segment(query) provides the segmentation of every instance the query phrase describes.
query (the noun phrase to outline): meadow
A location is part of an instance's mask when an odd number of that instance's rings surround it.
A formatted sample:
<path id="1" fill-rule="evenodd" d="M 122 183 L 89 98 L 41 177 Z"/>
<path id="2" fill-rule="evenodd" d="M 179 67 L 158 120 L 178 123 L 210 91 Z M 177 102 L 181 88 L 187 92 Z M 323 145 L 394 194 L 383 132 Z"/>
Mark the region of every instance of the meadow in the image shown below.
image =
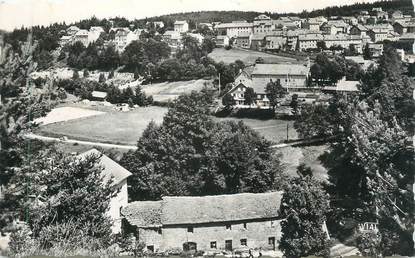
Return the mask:
<path id="1" fill-rule="evenodd" d="M 275 55 L 262 52 L 245 49 L 239 49 L 233 48 L 229 50 L 222 48 L 215 48 L 208 56 L 215 60 L 217 62 L 223 62 L 227 64 L 234 62 L 235 60 L 239 60 L 243 61 L 246 65 L 250 64 L 254 64 L 257 58 L 262 57 L 265 63 L 294 63 L 299 62 L 293 58 Z"/>

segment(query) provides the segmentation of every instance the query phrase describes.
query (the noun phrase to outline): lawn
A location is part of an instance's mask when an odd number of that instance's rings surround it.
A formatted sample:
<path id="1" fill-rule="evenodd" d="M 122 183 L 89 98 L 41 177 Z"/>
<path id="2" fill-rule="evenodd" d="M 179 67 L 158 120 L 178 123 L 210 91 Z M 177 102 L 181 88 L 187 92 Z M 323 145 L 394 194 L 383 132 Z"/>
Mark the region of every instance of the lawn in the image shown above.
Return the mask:
<path id="1" fill-rule="evenodd" d="M 256 59 L 259 57 L 263 58 L 265 63 L 293 63 L 291 62 L 297 63 L 297 60 L 292 58 L 274 55 L 262 52 L 244 49 L 237 49 L 233 48 L 229 50 L 222 48 L 215 48 L 208 56 L 212 58 L 217 62 L 231 63 L 239 59 L 246 64 L 254 64 Z"/>
<path id="2" fill-rule="evenodd" d="M 288 125 L 288 136 L 290 140 L 298 139 L 298 135 L 293 126 L 293 122 L 291 121 L 271 119 L 267 120 L 250 119 L 244 118 L 243 119 L 237 118 L 227 117 L 225 118 L 215 118 L 216 121 L 243 121 L 247 125 L 258 132 L 261 136 L 275 144 L 280 143 L 287 139 L 287 123 Z"/>
<path id="3" fill-rule="evenodd" d="M 135 145 L 140 136 L 151 120 L 153 120 L 157 123 L 161 123 L 163 117 L 167 110 L 167 108 L 157 107 L 143 107 L 127 112 L 118 112 L 120 111 L 109 112 L 102 115 L 79 119 L 42 126 L 39 128 L 39 132 L 45 135 L 60 136 L 64 135 L 72 139 L 87 140 L 96 142 L 100 142 L 131 145 Z"/>
<path id="4" fill-rule="evenodd" d="M 152 95 L 155 101 L 165 102 L 169 100 L 172 100 L 178 97 L 179 95 L 189 93 L 192 91 L 201 91 L 206 84 L 211 84 L 211 81 L 207 80 L 200 79 L 198 80 L 183 81 L 173 82 L 167 82 L 150 84 L 141 86 L 143 91 L 148 95 Z"/>

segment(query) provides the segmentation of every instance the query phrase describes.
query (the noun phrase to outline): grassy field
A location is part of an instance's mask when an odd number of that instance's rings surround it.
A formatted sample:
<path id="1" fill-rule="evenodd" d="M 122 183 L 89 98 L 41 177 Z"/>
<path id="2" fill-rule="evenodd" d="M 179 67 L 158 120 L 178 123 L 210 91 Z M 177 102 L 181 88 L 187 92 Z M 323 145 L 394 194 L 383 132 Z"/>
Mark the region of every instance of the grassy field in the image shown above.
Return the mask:
<path id="1" fill-rule="evenodd" d="M 101 115 L 64 122 L 46 125 L 39 128 L 41 134 L 56 136 L 60 136 L 64 135 L 70 138 L 75 139 L 118 144 L 135 145 L 140 136 L 151 120 L 153 120 L 157 123 L 161 123 L 163 117 L 167 109 L 160 107 L 147 107 L 143 108 L 139 108 L 129 112 L 111 112 Z"/>
<path id="2" fill-rule="evenodd" d="M 222 48 L 215 48 L 208 56 L 212 58 L 217 62 L 223 61 L 225 63 L 231 63 L 238 59 L 243 61 L 246 64 L 253 64 L 258 57 L 262 57 L 265 63 L 287 63 L 297 62 L 297 60 L 292 58 L 274 55 L 262 52 L 242 49 L 237 49 L 233 48 L 229 50 Z"/>
<path id="3" fill-rule="evenodd" d="M 293 121 L 277 120 L 273 119 L 267 120 L 249 119 L 245 118 L 243 119 L 228 117 L 224 118 L 215 118 L 216 121 L 242 121 L 256 131 L 262 136 L 266 139 L 274 143 L 280 143 L 287 139 L 287 123 L 288 125 L 288 138 L 291 140 L 298 139 L 298 135 L 293 126 Z"/>
<path id="4" fill-rule="evenodd" d="M 285 167 L 286 173 L 291 176 L 296 176 L 297 167 L 301 164 L 304 164 L 312 169 L 314 176 L 319 180 L 323 181 L 327 180 L 327 170 L 322 166 L 319 156 L 324 153 L 328 149 L 328 145 L 322 145 L 318 146 L 312 146 L 292 147 L 288 147 L 276 150 L 276 153 L 281 154 L 281 161 Z"/>
<path id="5" fill-rule="evenodd" d="M 206 84 L 210 84 L 212 82 L 209 80 L 205 80 L 202 79 L 198 80 L 183 81 L 173 82 L 167 82 L 144 85 L 141 86 L 143 91 L 148 95 L 152 95 L 154 100 L 157 101 L 165 102 L 169 100 L 172 100 L 178 97 L 179 95 L 189 93 L 194 90 L 195 91 L 199 91 L 203 89 Z"/>

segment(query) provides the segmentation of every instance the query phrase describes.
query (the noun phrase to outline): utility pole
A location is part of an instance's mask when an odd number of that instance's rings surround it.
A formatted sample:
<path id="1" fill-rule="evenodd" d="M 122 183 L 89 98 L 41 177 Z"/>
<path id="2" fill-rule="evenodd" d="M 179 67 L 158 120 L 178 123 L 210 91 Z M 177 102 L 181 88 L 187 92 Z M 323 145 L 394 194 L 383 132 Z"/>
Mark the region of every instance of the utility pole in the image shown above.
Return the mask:
<path id="1" fill-rule="evenodd" d="M 287 126 L 286 130 L 287 136 L 287 143 L 289 140 L 289 124 L 287 121 Z"/>

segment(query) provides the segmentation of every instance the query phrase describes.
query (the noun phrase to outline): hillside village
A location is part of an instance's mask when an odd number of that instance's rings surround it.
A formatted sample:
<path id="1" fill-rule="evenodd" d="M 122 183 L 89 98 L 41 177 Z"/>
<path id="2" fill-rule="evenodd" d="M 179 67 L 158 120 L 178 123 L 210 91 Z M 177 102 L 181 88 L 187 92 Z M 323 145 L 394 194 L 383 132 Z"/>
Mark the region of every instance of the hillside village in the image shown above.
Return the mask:
<path id="1" fill-rule="evenodd" d="M 413 150 L 408 144 L 413 128 L 413 101 L 415 66 L 415 17 L 413 12 L 372 7 L 349 16 L 319 16 L 259 14 L 251 20 L 236 20 L 232 22 L 180 20 L 165 23 L 161 16 L 133 22 L 120 18 L 98 20 L 94 18 L 76 23 L 17 30 L 0 36 L 0 209 L 0 255 L 67 255 L 117 256 L 252 257 L 304 257 L 312 255 L 323 257 L 413 255 L 413 163 L 411 157 Z"/>

